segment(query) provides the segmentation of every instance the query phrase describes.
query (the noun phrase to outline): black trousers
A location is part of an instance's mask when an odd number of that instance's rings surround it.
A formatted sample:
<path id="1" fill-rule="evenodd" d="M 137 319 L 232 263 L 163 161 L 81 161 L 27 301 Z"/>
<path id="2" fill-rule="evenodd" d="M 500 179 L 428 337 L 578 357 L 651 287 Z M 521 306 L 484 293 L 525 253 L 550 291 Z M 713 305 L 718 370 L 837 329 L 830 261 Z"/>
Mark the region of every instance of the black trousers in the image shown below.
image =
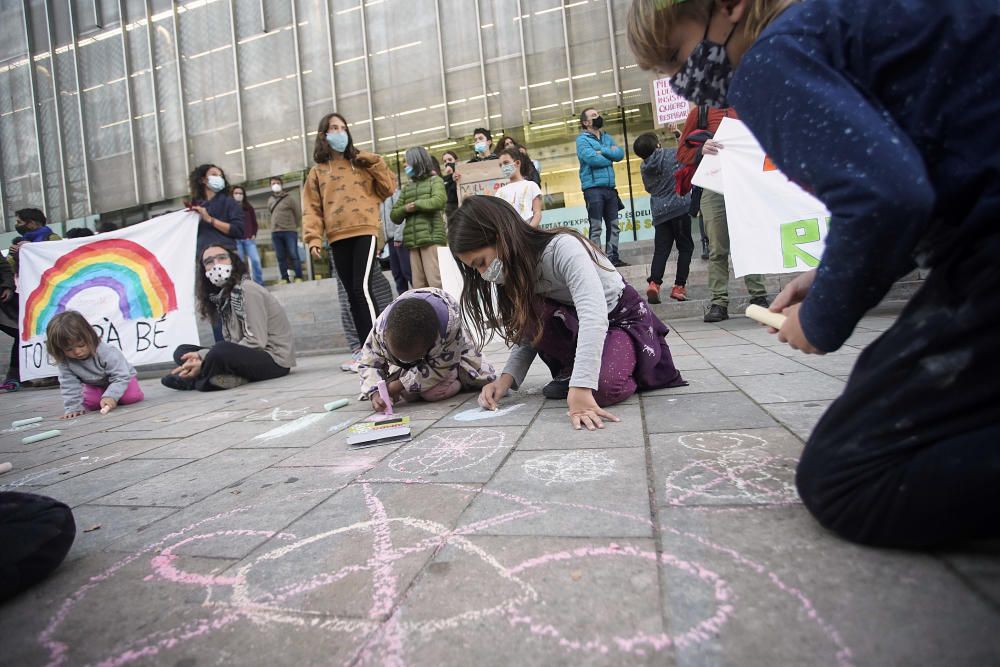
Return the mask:
<path id="1" fill-rule="evenodd" d="M 267 352 L 223 340 L 211 347 L 205 357 L 199 375 L 194 381 L 194 387 L 200 391 L 212 391 L 219 388 L 209 383 L 211 376 L 219 374 L 229 374 L 242 377 L 251 382 L 273 379 L 287 375 L 291 370 L 277 364 Z M 182 355 L 192 352 L 197 352 L 205 348 L 195 345 L 186 344 L 178 346 L 174 353 L 174 362 L 179 365 L 183 363 Z"/>
<path id="2" fill-rule="evenodd" d="M 654 229 L 654 252 L 651 264 L 651 271 L 647 281 L 661 284 L 666 265 L 672 246 L 676 243 L 678 254 L 677 270 L 675 280 L 675 285 L 684 286 L 688 278 L 694 247 L 691 229 L 691 217 L 686 213 L 656 225 Z"/>
<path id="3" fill-rule="evenodd" d="M 76 528 L 71 510 L 64 503 L 43 496 L 16 492 L 0 492 L 0 552 L 0 602 L 10 598 L 45 578 L 63 561 L 75 538 Z"/>
<path id="4" fill-rule="evenodd" d="M 368 287 L 370 271 L 377 270 L 375 255 L 376 240 L 374 236 L 359 236 L 341 240 L 331 244 L 331 253 L 338 276 L 348 295 L 351 313 L 358 336 L 362 342 L 366 340 L 380 311 Z"/>
<path id="5" fill-rule="evenodd" d="M 861 354 L 844 391 L 823 416 L 806 445 L 797 472 L 797 485 L 804 504 L 823 525 L 848 539 L 865 544 L 893 547 L 920 547 L 972 539 L 1000 537 L 1000 355 L 997 348 L 1000 335 L 1000 232 L 962 248 L 962 254 L 935 268 L 892 327 Z"/>
<path id="6" fill-rule="evenodd" d="M 8 368 L 5 376 L 19 382 L 19 359 L 20 355 L 19 340 L 19 331 L 15 328 L 0 325 L 0 331 L 12 337 L 12 341 Z"/>

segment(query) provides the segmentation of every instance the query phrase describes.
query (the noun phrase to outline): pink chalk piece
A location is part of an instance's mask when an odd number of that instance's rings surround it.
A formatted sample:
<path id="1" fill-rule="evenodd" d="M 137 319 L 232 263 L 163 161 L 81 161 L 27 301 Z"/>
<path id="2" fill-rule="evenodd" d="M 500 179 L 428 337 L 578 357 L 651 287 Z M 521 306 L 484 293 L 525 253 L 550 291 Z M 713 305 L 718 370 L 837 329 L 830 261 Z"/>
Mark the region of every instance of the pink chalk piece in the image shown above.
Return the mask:
<path id="1" fill-rule="evenodd" d="M 392 401 L 391 401 L 385 380 L 380 380 L 377 384 L 379 395 L 386 407 L 384 413 L 385 415 L 389 416 L 393 415 Z"/>

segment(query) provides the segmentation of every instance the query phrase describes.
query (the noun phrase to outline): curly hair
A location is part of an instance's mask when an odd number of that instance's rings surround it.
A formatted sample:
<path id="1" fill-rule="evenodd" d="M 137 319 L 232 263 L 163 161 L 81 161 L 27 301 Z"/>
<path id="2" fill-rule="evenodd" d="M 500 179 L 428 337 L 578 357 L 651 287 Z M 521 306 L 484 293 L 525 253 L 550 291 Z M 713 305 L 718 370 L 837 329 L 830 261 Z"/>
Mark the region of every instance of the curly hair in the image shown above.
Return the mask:
<path id="1" fill-rule="evenodd" d="M 213 321 L 219 311 L 216 305 L 210 300 L 211 296 L 221 293 L 227 293 L 242 282 L 246 274 L 246 266 L 234 249 L 226 246 L 210 245 L 201 251 L 196 259 L 195 294 L 198 312 L 203 319 Z M 223 251 L 229 256 L 233 269 L 229 280 L 221 288 L 214 285 L 208 280 L 202 260 L 205 252 L 212 247 Z"/>
<path id="2" fill-rule="evenodd" d="M 226 180 L 226 188 L 219 193 L 229 194 L 229 185 L 223 169 L 214 164 L 207 163 L 197 166 L 189 175 L 189 192 L 192 200 L 203 200 L 207 199 L 206 186 L 202 181 L 206 176 L 208 171 L 213 168 L 219 169 L 224 180 Z"/>

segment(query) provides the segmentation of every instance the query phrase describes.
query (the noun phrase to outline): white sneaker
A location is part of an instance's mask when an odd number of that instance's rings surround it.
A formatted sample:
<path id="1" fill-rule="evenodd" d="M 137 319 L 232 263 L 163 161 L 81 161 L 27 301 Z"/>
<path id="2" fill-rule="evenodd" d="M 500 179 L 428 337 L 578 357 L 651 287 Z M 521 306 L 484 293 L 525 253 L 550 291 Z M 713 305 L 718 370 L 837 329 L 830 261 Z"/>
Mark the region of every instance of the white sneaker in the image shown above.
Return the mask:
<path id="1" fill-rule="evenodd" d="M 358 366 L 360 355 L 360 353 L 353 353 L 350 361 L 345 362 L 340 365 L 340 369 L 345 372 L 349 372 L 358 373 Z"/>

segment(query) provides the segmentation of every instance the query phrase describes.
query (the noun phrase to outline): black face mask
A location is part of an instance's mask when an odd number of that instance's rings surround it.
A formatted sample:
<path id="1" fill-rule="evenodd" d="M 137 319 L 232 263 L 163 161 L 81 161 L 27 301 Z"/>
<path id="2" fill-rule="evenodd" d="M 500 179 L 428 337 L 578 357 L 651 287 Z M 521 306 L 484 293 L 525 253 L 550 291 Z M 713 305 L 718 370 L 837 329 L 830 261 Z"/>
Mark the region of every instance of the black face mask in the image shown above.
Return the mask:
<path id="1" fill-rule="evenodd" d="M 29 232 L 30 230 L 28 226 L 24 224 L 15 224 L 15 230 L 18 234 L 23 235 Z"/>
<path id="2" fill-rule="evenodd" d="M 599 116 L 592 119 L 592 129 L 600 130 L 603 126 L 603 118 Z"/>

